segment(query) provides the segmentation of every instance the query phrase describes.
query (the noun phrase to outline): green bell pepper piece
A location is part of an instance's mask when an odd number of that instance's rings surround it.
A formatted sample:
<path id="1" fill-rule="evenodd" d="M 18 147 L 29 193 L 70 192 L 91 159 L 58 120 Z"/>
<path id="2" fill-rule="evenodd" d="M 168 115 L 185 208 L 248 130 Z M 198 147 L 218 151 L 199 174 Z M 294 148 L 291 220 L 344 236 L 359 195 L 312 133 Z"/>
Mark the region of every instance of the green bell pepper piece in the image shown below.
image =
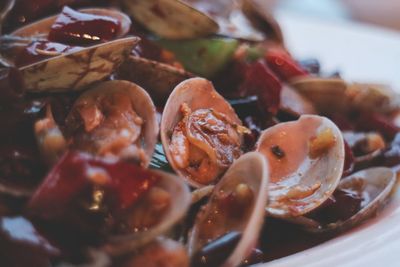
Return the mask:
<path id="1" fill-rule="evenodd" d="M 233 55 L 239 44 L 239 40 L 224 38 L 204 38 L 200 39 L 177 41 L 166 40 L 162 39 L 157 41 L 162 47 L 174 53 L 179 61 L 180 61 L 187 70 L 193 73 L 206 78 L 210 78 L 223 69 L 232 59 Z"/>

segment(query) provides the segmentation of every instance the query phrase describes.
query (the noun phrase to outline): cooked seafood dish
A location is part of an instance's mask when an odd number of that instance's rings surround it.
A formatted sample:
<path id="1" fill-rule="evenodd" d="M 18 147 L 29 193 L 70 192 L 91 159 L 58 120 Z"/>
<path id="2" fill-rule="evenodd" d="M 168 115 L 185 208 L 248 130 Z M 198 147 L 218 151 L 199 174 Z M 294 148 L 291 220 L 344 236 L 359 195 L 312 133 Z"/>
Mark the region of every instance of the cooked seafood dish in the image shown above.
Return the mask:
<path id="1" fill-rule="evenodd" d="M 261 0 L 129 0 L 111 1 L 73 0 L 7 0 L 0 3 L 0 121 L 0 266 L 53 266 L 179 266 L 248 266 L 284 257 L 318 245 L 358 226 L 379 213 L 391 199 L 396 187 L 400 158 L 400 97 L 388 85 L 346 82 L 338 73 L 322 73 L 316 59 L 296 60 L 288 51 L 279 25 Z"/>

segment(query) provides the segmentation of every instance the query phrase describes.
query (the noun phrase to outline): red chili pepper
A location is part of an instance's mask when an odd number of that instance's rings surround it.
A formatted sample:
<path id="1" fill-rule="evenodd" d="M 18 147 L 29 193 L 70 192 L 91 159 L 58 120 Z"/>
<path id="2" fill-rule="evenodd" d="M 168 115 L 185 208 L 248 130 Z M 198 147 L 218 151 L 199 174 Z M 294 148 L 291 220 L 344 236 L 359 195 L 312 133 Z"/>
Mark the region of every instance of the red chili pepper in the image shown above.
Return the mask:
<path id="1" fill-rule="evenodd" d="M 292 57 L 285 52 L 273 50 L 266 53 L 265 58 L 267 62 L 269 67 L 284 81 L 288 81 L 294 78 L 302 76 L 307 76 L 310 74 L 306 70 L 299 65 Z"/>
<path id="2" fill-rule="evenodd" d="M 113 213 L 118 212 L 131 206 L 152 187 L 159 177 L 155 173 L 128 162 L 110 162 L 106 160 L 97 158 L 84 153 L 74 152 L 67 152 L 59 161 L 48 174 L 31 199 L 29 203 L 29 209 L 35 214 L 44 219 L 57 218 L 62 218 L 66 214 L 70 214 L 71 210 L 79 200 L 82 193 L 89 192 L 95 186 L 102 188 L 107 195 L 107 205 Z"/>
<path id="3" fill-rule="evenodd" d="M 120 24 L 119 21 L 111 17 L 89 14 L 78 12 L 68 7 L 64 7 L 61 14 L 57 18 L 53 25 L 51 27 L 48 38 L 51 41 L 74 45 L 82 45 L 96 43 L 113 39 L 116 35 L 120 28 Z"/>
<path id="4" fill-rule="evenodd" d="M 245 95 L 257 95 L 258 99 L 258 104 L 261 110 L 268 114 L 275 115 L 278 111 L 280 104 L 280 96 L 282 85 L 278 78 L 274 74 L 266 65 L 262 60 L 260 60 L 250 65 L 246 72 L 246 76 L 244 81 L 241 86 L 240 91 Z"/>

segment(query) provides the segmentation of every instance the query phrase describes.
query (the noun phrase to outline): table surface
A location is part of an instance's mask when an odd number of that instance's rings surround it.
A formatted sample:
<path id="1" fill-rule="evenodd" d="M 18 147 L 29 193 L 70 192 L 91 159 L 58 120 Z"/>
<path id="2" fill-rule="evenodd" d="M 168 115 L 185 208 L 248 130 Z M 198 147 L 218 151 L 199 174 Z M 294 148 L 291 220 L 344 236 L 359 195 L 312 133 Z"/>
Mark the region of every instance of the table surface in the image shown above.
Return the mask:
<path id="1" fill-rule="evenodd" d="M 353 24 L 344 23 L 334 24 L 287 13 L 279 13 L 277 17 L 283 29 L 288 49 L 298 58 L 305 58 L 309 57 L 318 58 L 326 71 L 340 70 L 344 78 L 355 81 L 381 82 L 391 84 L 400 94 L 400 34 L 386 30 Z M 400 251 L 400 189 L 391 202 L 380 215 L 348 233 L 313 248 L 260 266 L 271 267 L 296 267 L 300 266 L 315 267 L 340 266 L 349 267 L 358 267 L 379 266 L 392 267 L 399 266 L 398 255 Z"/>
<path id="2" fill-rule="evenodd" d="M 295 57 L 304 58 L 316 58 L 320 60 L 324 70 L 331 71 L 339 70 L 343 75 L 345 79 L 356 81 L 378 82 L 389 83 L 400 90 L 400 33 L 386 29 L 358 24 L 342 21 L 335 22 L 323 21 L 316 18 L 312 19 L 303 16 L 290 13 L 278 13 L 277 16 L 283 30 L 288 49 L 293 53 Z"/>

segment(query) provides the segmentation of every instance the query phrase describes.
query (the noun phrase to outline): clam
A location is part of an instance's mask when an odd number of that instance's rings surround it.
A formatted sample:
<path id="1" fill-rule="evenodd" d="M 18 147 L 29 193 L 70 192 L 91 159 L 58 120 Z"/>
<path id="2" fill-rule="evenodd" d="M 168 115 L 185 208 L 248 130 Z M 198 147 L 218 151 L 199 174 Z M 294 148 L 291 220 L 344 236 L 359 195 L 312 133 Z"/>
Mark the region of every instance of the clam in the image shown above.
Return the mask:
<path id="1" fill-rule="evenodd" d="M 265 33 L 267 37 L 271 37 L 274 40 L 278 41 L 279 44 L 284 42 L 283 34 L 281 29 L 278 23 L 267 6 L 268 6 L 266 2 L 262 0 L 243 0 L 243 6 L 242 8 L 248 19 L 252 22 L 255 27 L 260 29 L 261 31 Z"/>
<path id="2" fill-rule="evenodd" d="M 346 93 L 346 96 L 351 105 L 359 110 L 376 111 L 374 112 L 387 113 L 396 110 L 400 108 L 400 98 L 398 94 L 390 86 L 383 84 L 359 83 L 353 83 L 348 86 Z"/>
<path id="3" fill-rule="evenodd" d="M 381 84 L 355 83 L 350 83 L 338 78 L 327 78 L 301 77 L 291 81 L 290 85 L 303 95 L 312 101 L 319 111 L 328 113 L 337 112 L 345 112 L 354 109 L 364 111 L 372 111 L 382 113 L 387 113 L 395 110 L 400 107 L 400 99 L 393 89 L 387 85 Z"/>
<path id="4" fill-rule="evenodd" d="M 315 115 L 303 115 L 297 121 L 281 123 L 265 130 L 261 135 L 255 149 L 260 152 L 267 158 L 270 165 L 270 175 L 269 194 L 270 202 L 266 209 L 268 213 L 275 217 L 284 218 L 292 218 L 306 214 L 317 208 L 330 197 L 338 185 L 343 172 L 344 158 L 344 142 L 341 132 L 334 123 L 327 118 Z"/>
<path id="5" fill-rule="evenodd" d="M 135 204 L 133 208 L 123 220 L 124 225 L 121 233 L 117 233 L 110 236 L 103 248 L 108 253 L 112 255 L 121 255 L 143 246 L 152 241 L 157 237 L 167 232 L 173 226 L 183 218 L 191 202 L 191 197 L 189 189 L 185 182 L 175 175 L 159 171 L 154 171 L 161 178 L 139 202 Z"/>
<path id="6" fill-rule="evenodd" d="M 19 68 L 26 90 L 30 92 L 66 91 L 79 90 L 92 83 L 106 78 L 125 60 L 133 48 L 140 39 L 136 37 L 129 37 L 91 46 L 84 48 L 80 47 L 65 53 L 52 53 L 50 58 L 25 66 Z M 23 42 L 33 41 L 46 39 L 51 27 L 58 16 L 53 16 L 28 25 L 15 31 L 11 35 L 17 42 L 19 49 L 23 48 Z M 100 15 L 105 15 L 117 19 L 121 26 L 116 34 L 116 38 L 124 37 L 129 30 L 131 22 L 127 16 L 120 12 L 115 10 L 101 9 L 84 9 L 79 12 Z"/>
<path id="7" fill-rule="evenodd" d="M 294 88 L 301 94 L 310 100 L 320 112 L 342 112 L 347 111 L 349 107 L 345 97 L 347 88 L 347 84 L 344 80 L 337 78 L 322 78 L 308 77 L 306 78 L 299 78 L 291 81 L 290 85 Z"/>
<path id="8" fill-rule="evenodd" d="M 345 200 L 341 201 L 339 194 L 336 198 L 336 203 L 330 204 L 334 206 L 328 206 L 320 210 L 308 218 L 309 222 L 304 224 L 306 230 L 318 233 L 332 231 L 344 231 L 349 229 L 376 215 L 388 201 L 395 186 L 396 182 L 396 175 L 392 169 L 384 167 L 374 167 L 357 172 L 341 180 L 338 189 L 343 194 L 349 195 L 353 197 L 355 203 L 349 203 Z M 347 205 L 348 212 L 345 214 L 336 214 L 335 210 L 344 211 L 343 205 Z M 340 208 L 335 209 L 335 205 Z"/>
<path id="9" fill-rule="evenodd" d="M 103 80 L 113 73 L 129 54 L 132 49 L 139 39 L 135 37 L 129 37 L 85 48 L 76 52 L 61 55 L 54 57 L 23 67 L 19 69 L 25 86 L 25 90 L 33 93 L 48 92 L 64 92 L 80 90 L 94 82 Z"/>
<path id="10" fill-rule="evenodd" d="M 264 220 L 265 207 L 267 200 L 269 173 L 266 161 L 260 153 L 255 152 L 251 152 L 242 156 L 234 162 L 216 186 L 212 194 L 208 203 L 201 209 L 196 218 L 195 223 L 191 231 L 188 244 L 189 252 L 192 258 L 192 266 L 238 266 L 250 253 L 255 246 Z"/>
<path id="11" fill-rule="evenodd" d="M 183 1 L 179 0 L 122 0 L 126 12 L 150 30 L 159 36 L 169 39 L 187 39 L 205 36 L 216 33 L 218 30 L 218 25 L 214 20 L 204 13 L 197 10 Z"/>
<path id="12" fill-rule="evenodd" d="M 161 122 L 161 138 L 166 156 L 172 167 L 179 175 L 185 179 L 194 187 L 200 187 L 206 185 L 215 183 L 232 162 L 242 154 L 242 134 L 248 130 L 242 126 L 242 123 L 230 105 L 214 88 L 212 83 L 202 78 L 191 78 L 179 84 L 171 94 L 166 103 Z"/>
<path id="13" fill-rule="evenodd" d="M 81 95 L 74 104 L 66 120 L 66 128 L 69 136 L 72 140 L 72 147 L 84 151 L 97 155 L 137 160 L 144 166 L 148 166 L 151 156 L 154 151 L 157 139 L 159 129 L 157 120 L 155 107 L 150 97 L 145 90 L 133 83 L 127 81 L 117 80 L 100 83 Z"/>
<path id="14" fill-rule="evenodd" d="M 146 89 L 156 103 L 164 103 L 176 85 L 185 80 L 193 76 L 192 74 L 173 66 L 159 62 L 140 57 L 130 56 L 121 66 L 118 71 L 118 77 L 127 80 L 134 82 Z"/>
<path id="15" fill-rule="evenodd" d="M 299 116 L 309 114 L 317 114 L 317 112 L 315 108 L 314 107 L 313 103 L 295 90 L 289 86 L 286 85 L 282 87 L 281 94 L 281 98 L 280 109 L 287 113 L 288 113 L 295 116 Z"/>
<path id="16" fill-rule="evenodd" d="M 218 34 L 233 38 L 257 42 L 262 42 L 268 37 L 274 38 L 281 42 L 283 38 L 279 26 L 267 9 L 266 6 L 254 1 L 237 1 L 227 0 L 219 1 L 215 5 L 215 1 L 203 0 L 186 0 L 189 4 L 213 18 L 219 24 L 219 30 Z"/>
<path id="17" fill-rule="evenodd" d="M 39 41 L 47 41 L 52 26 L 55 22 L 58 16 L 56 15 L 32 23 L 16 30 L 9 35 L 1 36 L 1 48 L 5 58 L 9 61 L 14 61 L 19 53 L 32 42 Z M 116 39 L 124 37 L 129 32 L 131 23 L 130 18 L 123 13 L 116 10 L 96 8 L 89 9 L 83 9 L 78 12 L 96 15 L 106 16 L 117 20 L 120 24 L 118 31 L 115 35 Z M 54 52 L 48 56 L 55 56 L 61 54 L 61 53 Z M 77 47 L 78 50 L 81 47 Z"/>

